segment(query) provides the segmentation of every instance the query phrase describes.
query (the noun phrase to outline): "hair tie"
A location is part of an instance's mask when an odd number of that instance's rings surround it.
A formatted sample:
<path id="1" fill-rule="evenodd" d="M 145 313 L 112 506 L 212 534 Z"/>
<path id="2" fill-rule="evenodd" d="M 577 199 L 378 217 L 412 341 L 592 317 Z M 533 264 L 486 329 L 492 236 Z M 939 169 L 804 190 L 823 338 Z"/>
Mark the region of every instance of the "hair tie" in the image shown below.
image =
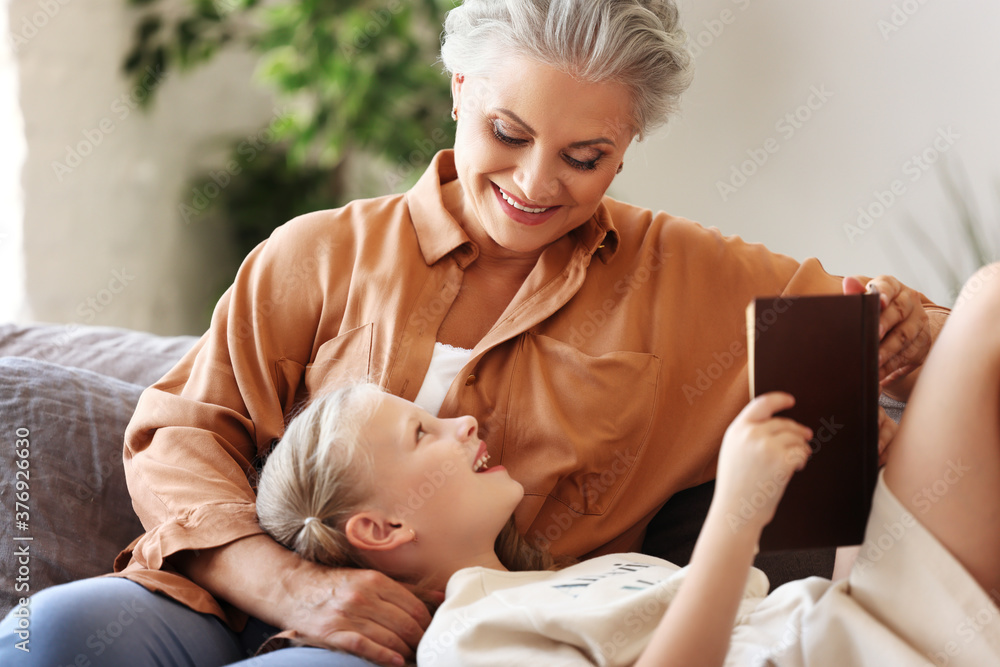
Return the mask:
<path id="1" fill-rule="evenodd" d="M 316 517 L 310 516 L 311 517 L 307 517 L 304 521 L 304 527 L 309 525 L 310 522 L 320 520 Z"/>

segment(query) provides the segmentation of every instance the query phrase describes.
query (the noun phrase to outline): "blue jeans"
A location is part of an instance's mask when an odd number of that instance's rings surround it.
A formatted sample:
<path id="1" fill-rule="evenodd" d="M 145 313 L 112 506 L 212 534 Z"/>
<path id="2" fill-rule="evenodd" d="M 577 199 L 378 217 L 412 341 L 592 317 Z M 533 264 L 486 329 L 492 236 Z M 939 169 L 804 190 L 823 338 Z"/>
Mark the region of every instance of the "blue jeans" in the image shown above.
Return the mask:
<path id="1" fill-rule="evenodd" d="M 293 647 L 252 658 L 262 641 L 277 632 L 275 628 L 252 618 L 241 633 L 233 632 L 215 616 L 198 613 L 166 597 L 149 591 L 139 584 L 120 578 L 96 578 L 77 581 L 43 590 L 31 597 L 27 618 L 14 616 L 17 606 L 0 624 L 0 664 L 6 667 L 25 666 L 52 667 L 215 667 L 223 665 L 237 665 L 244 667 L 372 667 L 372 663 L 347 654 L 315 648 Z"/>

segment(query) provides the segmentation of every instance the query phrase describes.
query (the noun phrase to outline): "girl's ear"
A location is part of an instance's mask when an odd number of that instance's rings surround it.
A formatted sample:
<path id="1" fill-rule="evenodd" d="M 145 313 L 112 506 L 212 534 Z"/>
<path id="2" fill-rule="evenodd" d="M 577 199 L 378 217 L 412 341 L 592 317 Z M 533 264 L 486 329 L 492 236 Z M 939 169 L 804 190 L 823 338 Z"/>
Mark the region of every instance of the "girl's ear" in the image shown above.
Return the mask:
<path id="1" fill-rule="evenodd" d="M 397 523 L 393 523 L 382 513 L 371 511 L 362 511 L 349 518 L 345 526 L 345 534 L 349 542 L 360 551 L 389 551 L 413 541 L 413 532 Z"/>

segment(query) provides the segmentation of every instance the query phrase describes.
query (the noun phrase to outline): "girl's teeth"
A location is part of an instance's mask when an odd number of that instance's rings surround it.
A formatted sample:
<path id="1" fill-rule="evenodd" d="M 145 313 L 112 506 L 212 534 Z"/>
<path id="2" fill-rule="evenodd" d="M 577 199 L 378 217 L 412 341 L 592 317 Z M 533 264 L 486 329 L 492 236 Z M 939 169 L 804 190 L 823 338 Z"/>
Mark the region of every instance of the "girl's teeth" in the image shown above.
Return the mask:
<path id="1" fill-rule="evenodd" d="M 518 203 L 508 196 L 506 192 L 498 188 L 504 200 L 516 209 L 526 212 L 533 213 L 540 213 L 548 210 L 552 207 L 540 208 L 534 208 L 526 207 Z"/>
<path id="2" fill-rule="evenodd" d="M 488 453 L 486 453 L 476 461 L 473 468 L 474 472 L 486 469 L 488 467 L 486 463 L 490 458 Z"/>

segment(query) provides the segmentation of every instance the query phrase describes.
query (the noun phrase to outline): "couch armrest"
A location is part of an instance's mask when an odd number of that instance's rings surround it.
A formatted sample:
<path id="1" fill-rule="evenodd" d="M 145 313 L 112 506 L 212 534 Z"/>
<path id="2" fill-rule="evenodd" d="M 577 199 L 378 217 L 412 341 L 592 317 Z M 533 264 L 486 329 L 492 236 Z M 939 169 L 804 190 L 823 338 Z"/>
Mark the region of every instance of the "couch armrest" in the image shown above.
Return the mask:
<path id="1" fill-rule="evenodd" d="M 196 342 L 197 336 L 162 336 L 120 328 L 79 325 L 30 324 L 26 325 L 0 323 L 0 357 L 23 357 L 45 361 L 62 366 L 84 369 L 144 387 L 150 385 L 165 374 Z"/>

